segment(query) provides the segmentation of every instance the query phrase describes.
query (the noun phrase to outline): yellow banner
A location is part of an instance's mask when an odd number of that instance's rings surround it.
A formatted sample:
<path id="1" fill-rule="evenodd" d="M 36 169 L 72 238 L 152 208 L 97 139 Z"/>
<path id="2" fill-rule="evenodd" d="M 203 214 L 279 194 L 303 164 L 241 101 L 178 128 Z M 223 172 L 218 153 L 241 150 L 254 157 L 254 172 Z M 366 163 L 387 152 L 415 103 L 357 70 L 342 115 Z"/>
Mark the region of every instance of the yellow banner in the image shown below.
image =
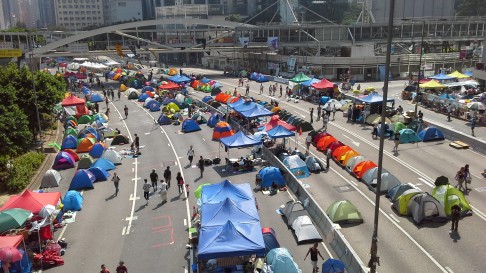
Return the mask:
<path id="1" fill-rule="evenodd" d="M 22 49 L 0 49 L 0 58 L 6 58 L 19 57 L 23 54 Z"/>

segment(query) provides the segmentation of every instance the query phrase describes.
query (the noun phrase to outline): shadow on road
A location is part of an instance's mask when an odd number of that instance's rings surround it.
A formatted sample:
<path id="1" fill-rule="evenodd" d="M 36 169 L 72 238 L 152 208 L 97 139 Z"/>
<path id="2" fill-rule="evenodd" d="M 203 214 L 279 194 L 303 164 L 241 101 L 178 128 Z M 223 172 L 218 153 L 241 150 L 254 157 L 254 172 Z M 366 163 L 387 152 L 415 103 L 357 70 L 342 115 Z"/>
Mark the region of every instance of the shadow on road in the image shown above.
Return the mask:
<path id="1" fill-rule="evenodd" d="M 117 195 L 113 194 L 112 195 L 106 198 L 105 197 L 105 201 L 109 201 L 115 198 L 116 196 Z"/>
<path id="2" fill-rule="evenodd" d="M 455 231 L 453 231 L 449 233 L 450 238 L 456 243 L 457 241 L 461 239 L 461 237 L 459 233 Z"/>
<path id="3" fill-rule="evenodd" d="M 138 209 L 135 210 L 135 212 L 137 212 L 141 211 L 141 210 L 146 208 L 148 205 L 148 203 L 145 204 L 141 205 L 140 205 Z"/>

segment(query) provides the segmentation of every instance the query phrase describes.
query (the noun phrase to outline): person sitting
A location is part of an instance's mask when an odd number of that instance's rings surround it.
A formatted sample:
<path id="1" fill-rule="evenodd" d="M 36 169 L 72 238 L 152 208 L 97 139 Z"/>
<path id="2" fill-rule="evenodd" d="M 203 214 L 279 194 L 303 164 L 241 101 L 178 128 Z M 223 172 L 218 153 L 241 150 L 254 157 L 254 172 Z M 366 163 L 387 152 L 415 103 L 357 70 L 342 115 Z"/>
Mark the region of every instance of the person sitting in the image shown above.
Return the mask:
<path id="1" fill-rule="evenodd" d="M 277 194 L 278 190 L 278 186 L 273 180 L 272 183 L 270 193 L 272 195 Z"/>

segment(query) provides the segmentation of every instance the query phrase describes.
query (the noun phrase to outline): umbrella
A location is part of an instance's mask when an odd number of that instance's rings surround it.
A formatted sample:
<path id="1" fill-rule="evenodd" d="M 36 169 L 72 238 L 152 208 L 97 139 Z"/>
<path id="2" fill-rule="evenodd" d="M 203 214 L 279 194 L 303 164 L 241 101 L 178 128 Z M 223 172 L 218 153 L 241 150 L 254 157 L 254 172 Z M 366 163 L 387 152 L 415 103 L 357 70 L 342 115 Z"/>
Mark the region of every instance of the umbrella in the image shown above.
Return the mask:
<path id="1" fill-rule="evenodd" d="M 19 208 L 15 208 L 6 210 L 0 212 L 0 232 L 3 232 L 11 229 L 15 229 L 21 227 L 26 221 L 28 219 L 32 216 L 32 212 Z"/>
<path id="2" fill-rule="evenodd" d="M 345 266 L 340 260 L 334 259 L 327 259 L 322 265 L 322 273 L 341 273 L 345 272 Z"/>
<path id="3" fill-rule="evenodd" d="M 55 206 L 48 204 L 39 211 L 39 216 L 43 217 L 43 218 L 51 216 L 56 210 Z"/>
<path id="4" fill-rule="evenodd" d="M 380 121 L 381 123 L 381 117 L 379 116 L 380 117 L 376 117 L 372 122 L 373 125 L 375 125 L 379 123 Z M 390 119 L 386 117 L 385 119 L 385 123 L 392 123 Z"/>
<path id="5" fill-rule="evenodd" d="M 405 117 L 402 115 L 399 114 L 392 116 L 391 119 L 392 122 L 398 122 L 405 123 Z"/>
<path id="6" fill-rule="evenodd" d="M 0 249 L 0 261 L 7 262 L 16 262 L 21 260 L 22 259 L 22 255 L 18 249 L 14 247 L 4 247 Z"/>
<path id="7" fill-rule="evenodd" d="M 205 183 L 200 185 L 199 185 L 195 192 L 194 193 L 195 197 L 199 199 L 200 197 L 201 199 L 202 192 L 202 188 L 207 185 L 211 185 L 211 183 Z"/>
<path id="8" fill-rule="evenodd" d="M 486 109 L 485 105 L 481 102 L 472 102 L 467 104 L 467 108 L 471 110 L 484 110 Z"/>
<path id="9" fill-rule="evenodd" d="M 326 109 L 329 105 L 331 108 L 334 107 L 338 110 L 343 106 L 338 100 L 334 99 L 331 99 L 325 103 L 324 108 Z"/>

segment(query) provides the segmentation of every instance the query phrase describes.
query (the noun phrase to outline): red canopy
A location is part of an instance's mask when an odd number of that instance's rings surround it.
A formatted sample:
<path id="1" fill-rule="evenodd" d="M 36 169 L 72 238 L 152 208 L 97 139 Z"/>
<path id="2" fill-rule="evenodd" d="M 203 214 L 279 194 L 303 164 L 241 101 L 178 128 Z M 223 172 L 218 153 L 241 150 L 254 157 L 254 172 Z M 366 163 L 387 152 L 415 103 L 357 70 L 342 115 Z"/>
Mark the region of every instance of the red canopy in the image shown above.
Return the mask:
<path id="1" fill-rule="evenodd" d="M 21 195 L 17 195 L 11 196 L 7 202 L 0 208 L 0 212 L 1 211 L 14 208 L 21 208 L 30 211 L 35 214 L 39 213 L 40 210 L 47 205 L 52 205 L 56 206 L 61 196 L 60 192 L 39 193 L 30 191 L 31 190 L 26 190 Z"/>
<path id="2" fill-rule="evenodd" d="M 66 98 L 62 101 L 62 105 L 63 107 L 70 106 L 84 105 L 85 104 L 85 100 L 77 97 L 73 95 L 70 96 Z"/>
<path id="3" fill-rule="evenodd" d="M 10 247 L 17 248 L 17 246 L 21 243 L 23 239 L 23 235 L 16 235 L 12 236 L 0 236 L 0 249 L 6 247 Z"/>
<path id="4" fill-rule="evenodd" d="M 270 120 L 265 126 L 265 131 L 268 131 L 280 125 L 282 126 L 288 130 L 292 131 L 296 131 L 297 128 L 294 126 L 284 121 L 280 120 L 278 115 L 273 115 Z"/>
<path id="5" fill-rule="evenodd" d="M 334 83 L 331 82 L 324 78 L 322 80 L 318 82 L 311 85 L 313 87 L 317 89 L 323 89 L 332 88 L 334 87 Z"/>
<path id="6" fill-rule="evenodd" d="M 181 86 L 177 84 L 172 82 L 168 82 L 167 84 L 162 84 L 158 87 L 161 89 L 177 89 L 181 88 Z"/>

